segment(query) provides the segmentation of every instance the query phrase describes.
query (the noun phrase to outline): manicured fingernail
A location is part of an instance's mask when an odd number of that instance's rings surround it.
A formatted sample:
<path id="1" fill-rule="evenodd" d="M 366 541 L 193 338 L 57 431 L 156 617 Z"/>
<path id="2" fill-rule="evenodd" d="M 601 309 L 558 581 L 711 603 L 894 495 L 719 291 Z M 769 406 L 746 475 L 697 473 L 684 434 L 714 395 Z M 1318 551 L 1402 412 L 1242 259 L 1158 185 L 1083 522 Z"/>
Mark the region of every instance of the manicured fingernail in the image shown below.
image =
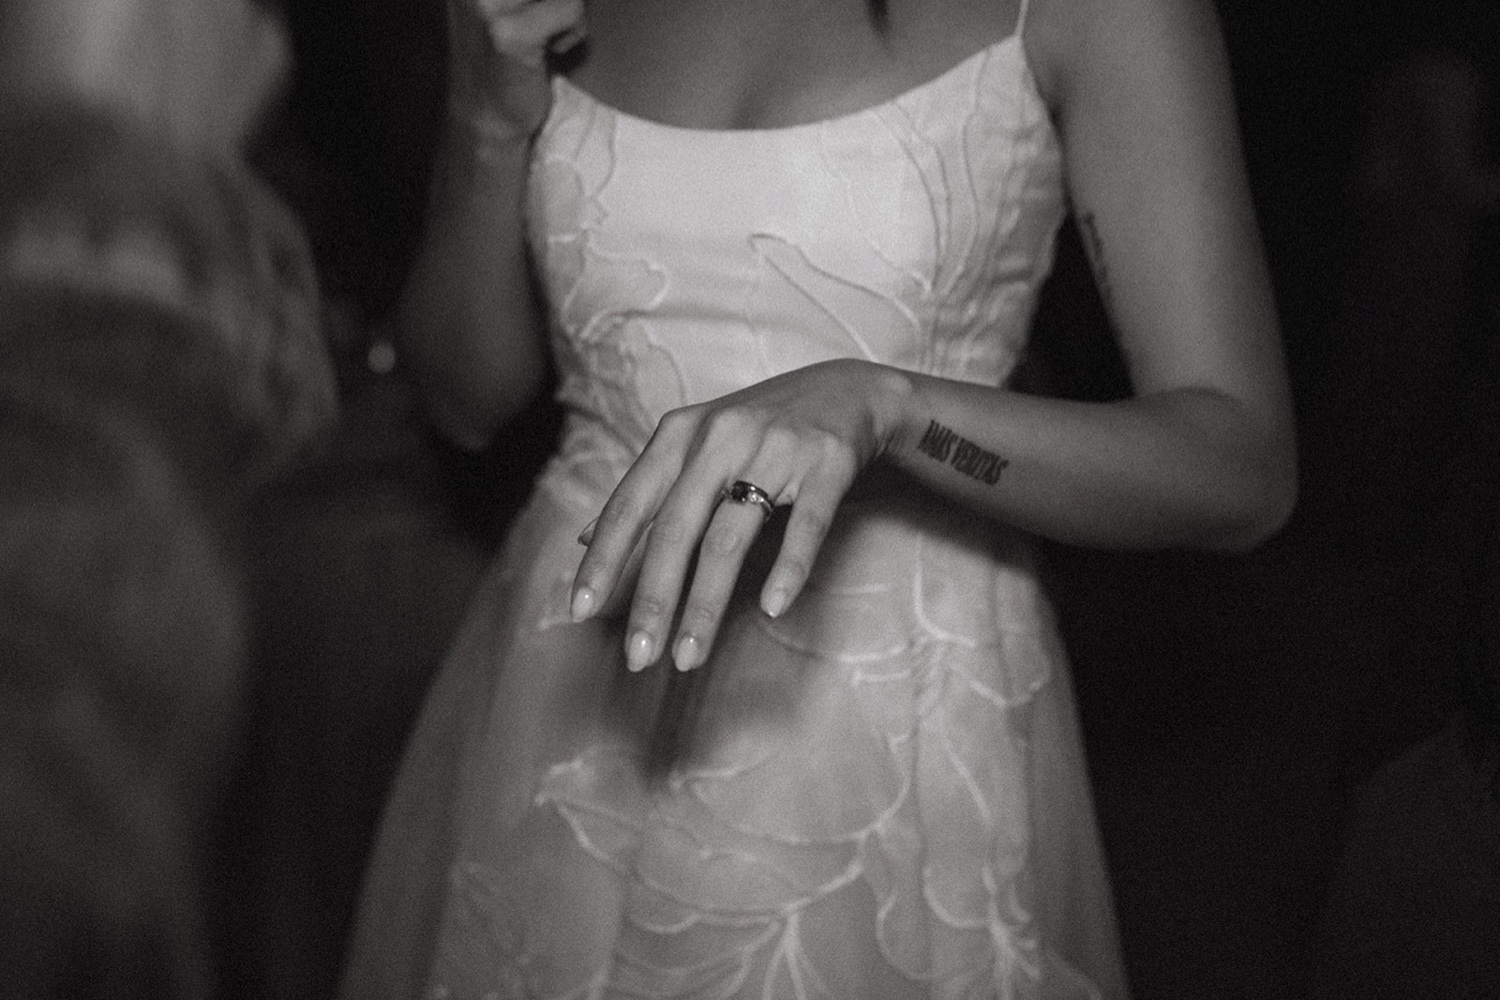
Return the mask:
<path id="1" fill-rule="evenodd" d="M 589 617 L 594 608 L 595 596 L 591 588 L 585 586 L 579 588 L 574 592 L 570 609 L 571 617 L 574 622 L 581 622 Z"/>
<path id="2" fill-rule="evenodd" d="M 633 672 L 637 672 L 643 669 L 651 663 L 653 658 L 653 649 L 651 637 L 643 631 L 637 631 L 630 636 L 626 651 L 628 668 Z"/>
<path id="3" fill-rule="evenodd" d="M 774 618 L 780 615 L 786 608 L 788 602 L 786 591 L 778 588 L 774 590 L 764 599 L 762 607 L 767 615 Z"/>
<path id="4" fill-rule="evenodd" d="M 678 670 L 684 672 L 694 669 L 703 662 L 703 655 L 702 644 L 696 636 L 685 635 L 678 642 L 674 655 L 674 661 Z"/>
<path id="5" fill-rule="evenodd" d="M 560 53 L 567 51 L 582 41 L 586 33 L 580 28 L 575 27 L 556 37 L 548 43 L 552 51 Z"/>
<path id="6" fill-rule="evenodd" d="M 577 538 L 578 543 L 584 545 L 588 545 L 592 540 L 598 520 L 597 516 L 587 524 L 582 530 Z"/>

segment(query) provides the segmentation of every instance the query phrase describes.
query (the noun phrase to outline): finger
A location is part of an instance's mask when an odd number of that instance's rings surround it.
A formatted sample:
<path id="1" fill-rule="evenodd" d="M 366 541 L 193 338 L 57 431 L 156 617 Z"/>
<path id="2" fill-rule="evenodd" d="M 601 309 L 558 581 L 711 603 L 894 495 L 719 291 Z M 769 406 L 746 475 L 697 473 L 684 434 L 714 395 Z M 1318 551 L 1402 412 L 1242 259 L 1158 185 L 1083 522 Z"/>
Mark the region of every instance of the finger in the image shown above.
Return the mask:
<path id="1" fill-rule="evenodd" d="M 572 619 L 581 621 L 593 615 L 607 602 L 618 585 L 623 566 L 652 522 L 680 471 L 687 444 L 691 441 L 695 423 L 690 414 L 683 416 L 675 411 L 663 418 L 641 455 L 622 478 L 596 519 L 578 540 L 587 547 L 575 577 L 570 606 Z"/>
<path id="2" fill-rule="evenodd" d="M 761 608 L 768 616 L 777 617 L 785 611 L 801 592 L 830 529 L 837 509 L 852 484 L 853 474 L 843 466 L 819 466 L 804 480 L 792 506 L 780 550 L 762 589 Z"/>
<path id="3" fill-rule="evenodd" d="M 618 582 L 608 600 L 602 603 L 595 612 L 596 616 L 611 620 L 624 621 L 629 610 L 630 601 L 634 595 L 644 553 L 644 546 L 638 544 L 627 558 L 622 568 Z"/>
<path id="4" fill-rule="evenodd" d="M 586 27 L 582 24 L 578 24 L 555 35 L 549 40 L 548 47 L 551 52 L 559 55 L 568 52 L 583 42 L 587 35 Z"/>
<path id="5" fill-rule="evenodd" d="M 673 434 L 685 433 L 669 423 L 691 428 L 691 458 L 685 462 L 681 474 L 664 499 L 649 532 L 627 631 L 627 665 L 637 670 L 658 660 L 665 651 L 667 637 L 690 567 L 707 526 L 720 500 L 729 470 L 745 468 L 760 435 L 755 421 L 721 409 L 703 420 L 698 411 L 681 410 L 664 417 L 658 433 Z"/>
<path id="6" fill-rule="evenodd" d="M 517 5 L 513 0 L 481 0 L 480 8 L 485 17 L 493 43 L 500 52 L 535 65 L 540 65 L 546 48 L 555 40 L 577 32 L 579 39 L 584 28 L 583 0 L 536 0 Z"/>
<path id="7" fill-rule="evenodd" d="M 691 670 L 705 661 L 716 637 L 751 545 L 764 525 L 766 518 L 759 506 L 722 501 L 712 516 L 700 547 L 690 590 L 684 606 L 673 650 L 673 659 L 679 671 Z"/>
<path id="8" fill-rule="evenodd" d="M 705 462 L 697 462 L 698 468 L 687 470 L 670 492 L 650 527 L 627 629 L 626 654 L 628 668 L 638 670 L 657 661 L 665 650 L 666 638 L 683 590 L 689 566 L 717 502 L 720 478 L 706 476 L 701 469 Z"/>
<path id="9" fill-rule="evenodd" d="M 642 538 L 665 491 L 664 486 L 653 486 L 642 474 L 629 481 L 623 480 L 606 503 L 600 514 L 577 539 L 587 548 L 575 574 L 569 612 L 574 622 L 580 622 L 596 614 L 608 601 L 618 586 L 626 560 Z"/>

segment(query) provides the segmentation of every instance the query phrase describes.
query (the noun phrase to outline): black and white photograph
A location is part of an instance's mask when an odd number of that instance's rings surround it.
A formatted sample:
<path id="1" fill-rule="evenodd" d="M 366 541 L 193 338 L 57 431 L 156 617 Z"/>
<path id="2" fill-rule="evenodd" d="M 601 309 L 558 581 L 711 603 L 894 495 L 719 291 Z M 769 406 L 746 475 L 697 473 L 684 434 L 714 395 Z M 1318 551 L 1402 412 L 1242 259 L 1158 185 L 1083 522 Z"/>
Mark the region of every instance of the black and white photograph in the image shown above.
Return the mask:
<path id="1" fill-rule="evenodd" d="M 0 998 L 23 1000 L 1495 1000 L 1500 997 L 1500 3 L 1229 0 L 0 0 Z"/>

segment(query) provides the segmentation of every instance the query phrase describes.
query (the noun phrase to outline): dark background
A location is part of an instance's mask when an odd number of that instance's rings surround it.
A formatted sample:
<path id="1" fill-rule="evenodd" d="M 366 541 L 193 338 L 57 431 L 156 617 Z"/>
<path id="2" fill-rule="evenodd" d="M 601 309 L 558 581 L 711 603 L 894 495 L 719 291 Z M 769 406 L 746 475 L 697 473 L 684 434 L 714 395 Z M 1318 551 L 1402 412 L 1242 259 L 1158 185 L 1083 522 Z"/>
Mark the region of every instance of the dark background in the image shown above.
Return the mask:
<path id="1" fill-rule="evenodd" d="M 1376 769 L 1442 729 L 1462 706 L 1477 656 L 1473 647 L 1483 546 L 1495 500 L 1496 257 L 1488 228 L 1475 229 L 1455 283 L 1422 272 L 1424 235 L 1372 215 L 1351 186 L 1373 90 L 1400 54 L 1436 44 L 1469 51 L 1496 84 L 1500 30 L 1493 4 L 1409 3 L 1391 9 L 1342 0 L 1271 3 L 1225 0 L 1219 4 L 1235 73 L 1249 171 L 1279 302 L 1300 420 L 1303 502 L 1281 537 L 1249 557 L 1099 554 L 1049 546 L 1048 568 L 1072 656 L 1130 971 L 1140 997 L 1290 997 L 1325 950 L 1312 942 L 1352 801 Z M 308 0 L 288 5 L 298 71 L 260 165 L 304 217 L 318 257 L 346 407 L 335 448 L 265 504 L 257 563 L 261 629 L 251 738 L 226 810 L 218 870 L 226 983 L 233 997 L 303 997 L 331 986 L 364 855 L 404 732 L 471 587 L 552 440 L 555 415 L 543 409 L 520 420 L 485 456 L 457 456 L 425 434 L 401 375 L 371 372 L 366 352 L 381 339 L 416 241 L 443 104 L 441 4 L 433 0 Z M 1123 393 L 1123 380 L 1075 235 L 1067 229 L 1040 314 L 1036 363 L 1058 391 L 1090 399 Z M 1479 923 L 1460 947 L 1495 947 L 1494 932 Z"/>

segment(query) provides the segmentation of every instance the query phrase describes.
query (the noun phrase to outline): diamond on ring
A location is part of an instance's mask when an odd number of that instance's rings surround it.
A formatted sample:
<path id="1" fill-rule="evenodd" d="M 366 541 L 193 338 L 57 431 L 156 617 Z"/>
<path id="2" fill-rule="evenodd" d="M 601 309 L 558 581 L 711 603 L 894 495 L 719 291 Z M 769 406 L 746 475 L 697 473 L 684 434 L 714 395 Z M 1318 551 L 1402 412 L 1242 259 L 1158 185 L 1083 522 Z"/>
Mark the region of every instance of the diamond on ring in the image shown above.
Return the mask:
<path id="1" fill-rule="evenodd" d="M 737 480 L 724 491 L 724 497 L 737 504 L 753 504 L 759 507 L 765 519 L 769 520 L 774 512 L 774 506 L 768 493 L 759 487 L 749 482 L 742 480 Z"/>

